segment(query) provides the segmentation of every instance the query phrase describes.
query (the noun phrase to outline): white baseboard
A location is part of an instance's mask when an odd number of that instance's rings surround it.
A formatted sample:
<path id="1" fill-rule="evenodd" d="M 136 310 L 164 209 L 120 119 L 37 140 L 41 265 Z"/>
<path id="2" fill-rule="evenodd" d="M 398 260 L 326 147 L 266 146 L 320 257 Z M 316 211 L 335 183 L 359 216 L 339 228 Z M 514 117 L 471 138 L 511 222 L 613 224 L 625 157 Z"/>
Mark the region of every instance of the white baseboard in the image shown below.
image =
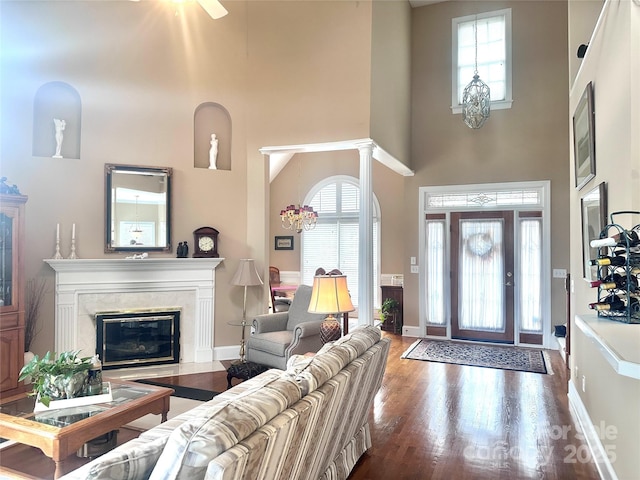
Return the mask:
<path id="1" fill-rule="evenodd" d="M 555 337 L 556 339 L 557 345 L 556 347 L 558 350 L 566 365 L 567 362 L 566 347 L 566 338 L 564 337 Z"/>
<path id="2" fill-rule="evenodd" d="M 299 271 L 280 271 L 280 282 L 285 285 L 299 285 L 301 280 L 301 276 Z"/>
<path id="3" fill-rule="evenodd" d="M 582 432 L 590 450 L 591 456 L 598 470 L 601 479 L 606 480 L 619 480 L 608 457 L 607 452 L 601 441 L 600 436 L 589 415 L 584 404 L 579 395 L 573 380 L 569 380 L 568 391 L 569 405 L 572 412 L 577 418 L 581 432 Z"/>
<path id="4" fill-rule="evenodd" d="M 402 331 L 402 335 L 404 336 L 420 338 L 421 337 L 420 332 L 420 328 L 416 326 L 403 326 Z"/>
<path id="5" fill-rule="evenodd" d="M 214 347 L 214 359 L 219 361 L 226 360 L 231 360 L 238 359 L 239 355 L 240 345 L 234 345 L 230 346 Z"/>

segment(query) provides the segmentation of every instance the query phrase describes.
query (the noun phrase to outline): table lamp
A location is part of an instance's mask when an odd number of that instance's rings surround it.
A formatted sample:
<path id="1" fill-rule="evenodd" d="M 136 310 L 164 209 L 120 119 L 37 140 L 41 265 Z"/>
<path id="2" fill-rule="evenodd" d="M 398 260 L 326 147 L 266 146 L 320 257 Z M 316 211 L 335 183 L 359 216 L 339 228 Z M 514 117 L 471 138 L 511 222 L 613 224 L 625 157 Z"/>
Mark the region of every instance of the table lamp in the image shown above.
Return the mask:
<path id="1" fill-rule="evenodd" d="M 243 313 L 241 326 L 242 330 L 240 349 L 240 362 L 244 363 L 246 361 L 245 354 L 245 337 L 246 317 L 247 289 L 248 286 L 253 286 L 264 285 L 256 269 L 253 259 L 241 259 L 236 272 L 231 281 L 231 285 L 244 286 Z"/>
<path id="2" fill-rule="evenodd" d="M 320 336 L 323 343 L 325 343 L 339 339 L 341 335 L 341 326 L 334 315 L 354 311 L 355 309 L 351 301 L 348 289 L 345 275 L 319 275 L 315 276 L 308 311 L 314 313 L 323 313 L 328 314 L 322 323 L 320 329 Z"/>

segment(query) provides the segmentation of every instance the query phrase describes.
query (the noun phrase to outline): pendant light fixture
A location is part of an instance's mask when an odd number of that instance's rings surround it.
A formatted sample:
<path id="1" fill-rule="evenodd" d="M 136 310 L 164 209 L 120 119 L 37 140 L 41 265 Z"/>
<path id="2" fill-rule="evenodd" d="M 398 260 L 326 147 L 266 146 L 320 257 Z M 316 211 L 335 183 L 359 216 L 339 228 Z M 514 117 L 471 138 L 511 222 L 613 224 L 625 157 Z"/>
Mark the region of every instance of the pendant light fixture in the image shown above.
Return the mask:
<path id="1" fill-rule="evenodd" d="M 490 87 L 480 79 L 478 73 L 478 62 L 477 25 L 477 15 L 474 24 L 475 69 L 473 79 L 465 88 L 463 94 L 463 100 L 462 117 L 466 125 L 473 129 L 477 129 L 481 128 L 490 115 Z"/>
<path id="2" fill-rule="evenodd" d="M 311 230 L 315 228 L 318 216 L 317 212 L 310 205 L 300 205 L 300 203 L 296 205 L 292 204 L 288 206 L 280 212 L 282 228 L 286 229 L 293 230 L 300 234 L 303 230 Z M 298 180 L 297 184 L 298 192 L 298 198 L 300 198 L 301 166 L 300 160 L 298 160 Z"/>

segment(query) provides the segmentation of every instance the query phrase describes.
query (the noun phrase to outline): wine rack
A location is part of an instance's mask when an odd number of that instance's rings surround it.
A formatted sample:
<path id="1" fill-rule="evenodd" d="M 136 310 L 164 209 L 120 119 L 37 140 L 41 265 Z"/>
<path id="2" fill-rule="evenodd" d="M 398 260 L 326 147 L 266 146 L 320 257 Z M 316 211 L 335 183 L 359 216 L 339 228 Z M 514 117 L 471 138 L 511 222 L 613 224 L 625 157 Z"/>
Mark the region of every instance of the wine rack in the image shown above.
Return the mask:
<path id="1" fill-rule="evenodd" d="M 640 224 L 637 224 L 630 229 L 626 229 L 614 221 L 614 216 L 625 214 L 640 215 L 639 211 L 619 211 L 610 214 L 610 222 L 600 233 L 600 246 L 598 246 L 598 259 L 609 258 L 615 260 L 607 265 L 598 265 L 597 273 L 598 283 L 598 304 L 607 304 L 615 296 L 623 302 L 623 308 L 617 308 L 597 310 L 598 316 L 626 323 L 640 323 L 640 243 L 638 239 L 640 235 Z M 611 282 L 612 278 L 618 281 Z M 612 283 L 616 284 L 612 289 Z"/>

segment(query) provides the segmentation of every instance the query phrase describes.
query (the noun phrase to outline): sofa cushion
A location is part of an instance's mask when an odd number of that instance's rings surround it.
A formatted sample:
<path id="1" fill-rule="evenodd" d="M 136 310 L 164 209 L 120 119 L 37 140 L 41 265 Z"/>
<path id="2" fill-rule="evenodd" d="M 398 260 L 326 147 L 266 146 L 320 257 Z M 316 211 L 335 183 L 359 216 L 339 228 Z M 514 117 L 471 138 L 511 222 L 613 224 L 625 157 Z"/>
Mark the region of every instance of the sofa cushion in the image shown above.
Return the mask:
<path id="1" fill-rule="evenodd" d="M 74 479 L 93 480 L 141 480 L 148 479 L 166 444 L 169 436 L 163 436 L 152 440 L 144 438 L 135 438 L 103 455 L 91 462 L 61 478 L 68 480 Z"/>
<path id="2" fill-rule="evenodd" d="M 248 436 L 301 398 L 301 391 L 294 379 L 287 373 L 281 371 L 279 377 L 263 382 L 258 382 L 248 390 L 224 402 L 214 405 L 200 412 L 200 417 L 188 420 L 173 431 L 151 475 L 150 479 L 190 479 L 203 478 L 210 461 Z"/>
<path id="3" fill-rule="evenodd" d="M 354 349 L 355 358 L 362 354 L 381 339 L 381 330 L 377 327 L 367 325 L 356 327 L 351 333 L 350 333 L 333 342 L 333 345 L 344 345 Z"/>
<path id="4" fill-rule="evenodd" d="M 294 376 L 300 387 L 303 396 L 314 391 L 335 375 L 347 365 L 380 340 L 381 336 L 380 330 L 376 327 L 368 326 L 363 326 L 355 329 L 349 334 L 323 346 L 317 354 L 312 357 L 297 355 L 291 357 L 287 366 L 287 372 Z"/>
<path id="5" fill-rule="evenodd" d="M 278 331 L 262 333 L 256 333 L 251 336 L 251 349 L 266 352 L 273 355 L 284 357 L 285 355 L 285 351 L 289 346 L 293 339 L 292 332 L 285 330 L 283 331 Z"/>

